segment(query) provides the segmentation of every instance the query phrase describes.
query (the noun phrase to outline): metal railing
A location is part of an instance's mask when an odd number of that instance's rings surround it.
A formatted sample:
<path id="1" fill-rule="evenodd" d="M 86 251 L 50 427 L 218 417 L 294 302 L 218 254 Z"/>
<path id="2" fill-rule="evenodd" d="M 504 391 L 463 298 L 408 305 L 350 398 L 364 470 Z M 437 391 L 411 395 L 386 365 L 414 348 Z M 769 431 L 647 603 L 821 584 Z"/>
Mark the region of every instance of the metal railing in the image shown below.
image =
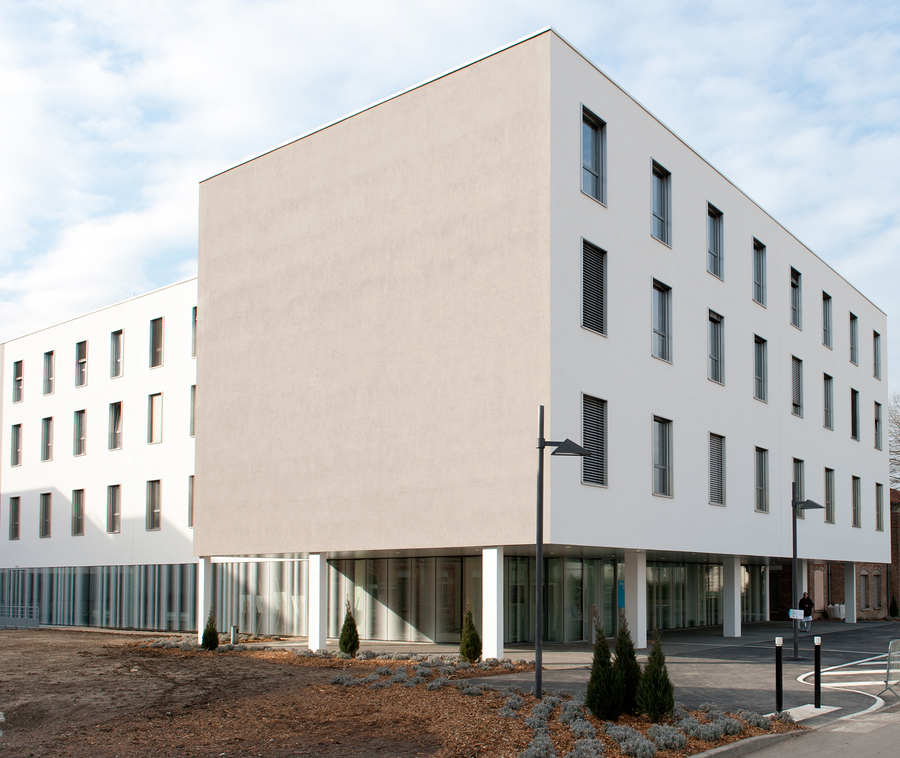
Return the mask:
<path id="1" fill-rule="evenodd" d="M 35 629 L 39 627 L 40 619 L 40 609 L 38 605 L 28 605 L 21 604 L 17 605 L 0 605 L 0 628 L 11 629 Z"/>

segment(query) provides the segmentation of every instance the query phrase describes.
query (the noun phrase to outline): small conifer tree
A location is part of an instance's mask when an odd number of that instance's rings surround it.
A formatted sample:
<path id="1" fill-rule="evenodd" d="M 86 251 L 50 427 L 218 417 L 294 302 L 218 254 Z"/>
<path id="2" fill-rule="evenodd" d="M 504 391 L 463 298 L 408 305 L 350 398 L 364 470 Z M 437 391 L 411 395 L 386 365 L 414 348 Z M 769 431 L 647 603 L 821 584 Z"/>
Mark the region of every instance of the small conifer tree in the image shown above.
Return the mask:
<path id="1" fill-rule="evenodd" d="M 585 704 L 589 711 L 600 720 L 607 721 L 616 721 L 621 713 L 620 688 L 617 683 L 618 675 L 613 669 L 610 650 L 604 631 L 598 620 L 595 620 L 595 632 L 596 636 L 594 644 L 591 672 L 586 691 Z"/>
<path id="2" fill-rule="evenodd" d="M 674 709 L 674 689 L 669 678 L 665 661 L 665 657 L 661 644 L 659 630 L 654 626 L 653 632 L 654 642 L 640 681 L 637 694 L 637 704 L 639 709 L 649 717 L 652 722 L 657 723 Z"/>
<path id="3" fill-rule="evenodd" d="M 898 604 L 897 600 L 896 595 L 892 595 L 891 602 L 889 608 L 889 613 L 892 618 L 898 617 Z"/>
<path id="4" fill-rule="evenodd" d="M 628 626 L 624 609 L 620 613 L 620 621 L 619 628 L 615 643 L 615 660 L 613 667 L 618 674 L 618 683 L 621 688 L 621 706 L 624 713 L 634 715 L 637 711 L 636 697 L 641 677 L 641 668 L 637 661 L 633 641 Z"/>
<path id="5" fill-rule="evenodd" d="M 464 660 L 473 663 L 477 662 L 481 657 L 482 653 L 482 643 L 474 623 L 473 614 L 469 603 L 467 602 L 464 614 L 462 633 L 461 632 L 460 654 Z"/>
<path id="6" fill-rule="evenodd" d="M 339 639 L 339 648 L 341 652 L 349 654 L 355 657 L 360 645 L 359 636 L 356 622 L 348 599 L 345 604 L 345 616 Z"/>
<path id="7" fill-rule="evenodd" d="M 216 624 L 216 619 L 211 608 L 202 637 L 201 646 L 208 651 L 213 651 L 217 649 L 219 642 L 218 632 Z"/>

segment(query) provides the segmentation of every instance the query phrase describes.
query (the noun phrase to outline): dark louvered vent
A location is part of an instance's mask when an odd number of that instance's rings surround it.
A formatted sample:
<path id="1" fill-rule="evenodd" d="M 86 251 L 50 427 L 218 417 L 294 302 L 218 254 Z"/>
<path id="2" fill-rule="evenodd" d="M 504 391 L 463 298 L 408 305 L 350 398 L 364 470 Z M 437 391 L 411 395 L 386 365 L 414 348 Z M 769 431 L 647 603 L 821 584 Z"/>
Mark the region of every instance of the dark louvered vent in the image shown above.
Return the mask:
<path id="1" fill-rule="evenodd" d="M 797 416 L 802 416 L 802 361 L 795 357 L 792 357 L 792 413 Z"/>
<path id="2" fill-rule="evenodd" d="M 725 481 L 724 458 L 724 437 L 714 434 L 710 434 L 710 503 L 724 505 L 725 503 Z"/>
<path id="3" fill-rule="evenodd" d="M 583 246 L 583 276 L 582 325 L 587 328 L 606 335 L 605 268 L 605 252 L 584 241 Z"/>
<path id="4" fill-rule="evenodd" d="M 593 454 L 589 457 L 582 457 L 583 473 L 583 482 L 607 486 L 607 401 L 584 395 L 583 400 L 583 446 Z"/>

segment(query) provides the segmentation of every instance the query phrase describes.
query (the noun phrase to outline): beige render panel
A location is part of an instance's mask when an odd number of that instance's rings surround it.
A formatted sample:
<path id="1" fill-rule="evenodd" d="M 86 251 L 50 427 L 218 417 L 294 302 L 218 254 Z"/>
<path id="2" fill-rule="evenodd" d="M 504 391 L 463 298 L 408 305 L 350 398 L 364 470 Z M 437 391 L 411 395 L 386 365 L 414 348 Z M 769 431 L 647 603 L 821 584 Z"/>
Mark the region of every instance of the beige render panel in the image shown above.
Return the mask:
<path id="1" fill-rule="evenodd" d="M 197 555 L 451 547 L 532 542 L 537 405 L 549 399 L 550 238 L 549 31 L 210 179 L 201 185 L 198 397 L 194 548 Z"/>

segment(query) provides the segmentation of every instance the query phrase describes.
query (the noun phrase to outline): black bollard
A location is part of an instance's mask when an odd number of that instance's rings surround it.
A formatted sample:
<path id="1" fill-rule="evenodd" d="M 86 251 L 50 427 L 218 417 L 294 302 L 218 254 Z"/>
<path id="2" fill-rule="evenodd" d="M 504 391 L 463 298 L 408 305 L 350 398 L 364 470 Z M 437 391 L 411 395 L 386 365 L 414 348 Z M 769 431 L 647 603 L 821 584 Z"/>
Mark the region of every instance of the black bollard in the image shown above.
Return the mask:
<path id="1" fill-rule="evenodd" d="M 783 709 L 783 637 L 775 637 L 776 655 L 775 667 L 776 689 L 776 712 L 781 712 Z"/>
<path id="2" fill-rule="evenodd" d="M 814 637 L 815 648 L 814 659 L 814 707 L 817 709 L 821 708 L 821 637 Z"/>

